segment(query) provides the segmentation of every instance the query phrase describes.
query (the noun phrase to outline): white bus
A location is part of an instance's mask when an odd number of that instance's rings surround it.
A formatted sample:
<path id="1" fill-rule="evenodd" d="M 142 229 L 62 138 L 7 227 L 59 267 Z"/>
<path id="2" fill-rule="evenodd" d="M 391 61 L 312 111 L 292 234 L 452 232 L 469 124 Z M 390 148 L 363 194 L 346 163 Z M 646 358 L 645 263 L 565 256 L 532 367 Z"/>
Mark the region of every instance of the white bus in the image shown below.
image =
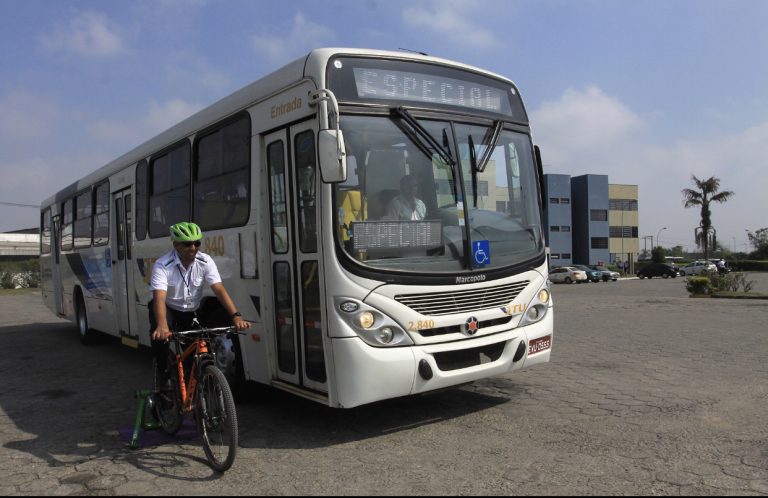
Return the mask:
<path id="1" fill-rule="evenodd" d="M 41 204 L 41 260 L 43 300 L 52 311 L 75 322 L 85 343 L 98 331 L 118 337 L 128 346 L 150 345 L 148 280 L 154 260 L 169 249 L 168 226 L 180 221 L 195 221 L 205 232 L 201 250 L 213 256 L 238 309 L 255 324 L 248 335 L 218 346 L 223 369 L 232 380 L 263 382 L 339 409 L 449 387 L 549 361 L 553 336 L 553 317 L 541 220 L 541 162 L 519 92 L 510 80 L 468 65 L 418 54 L 354 49 L 318 49 L 208 107 L 53 195 Z M 416 181 L 424 213 L 407 220 L 394 219 L 388 207 L 405 175 Z M 209 324 L 228 321 L 208 288 L 201 310 Z"/>

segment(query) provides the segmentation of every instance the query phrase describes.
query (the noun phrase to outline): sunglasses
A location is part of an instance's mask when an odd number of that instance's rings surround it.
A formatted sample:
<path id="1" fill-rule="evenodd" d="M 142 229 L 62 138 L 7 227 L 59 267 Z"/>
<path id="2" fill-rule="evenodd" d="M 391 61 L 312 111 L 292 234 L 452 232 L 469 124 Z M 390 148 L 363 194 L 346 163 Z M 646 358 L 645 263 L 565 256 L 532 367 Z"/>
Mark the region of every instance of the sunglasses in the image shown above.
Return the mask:
<path id="1" fill-rule="evenodd" d="M 188 242 L 183 242 L 181 243 L 183 246 L 188 248 L 193 246 L 198 247 L 201 245 L 201 241 L 186 241 Z"/>

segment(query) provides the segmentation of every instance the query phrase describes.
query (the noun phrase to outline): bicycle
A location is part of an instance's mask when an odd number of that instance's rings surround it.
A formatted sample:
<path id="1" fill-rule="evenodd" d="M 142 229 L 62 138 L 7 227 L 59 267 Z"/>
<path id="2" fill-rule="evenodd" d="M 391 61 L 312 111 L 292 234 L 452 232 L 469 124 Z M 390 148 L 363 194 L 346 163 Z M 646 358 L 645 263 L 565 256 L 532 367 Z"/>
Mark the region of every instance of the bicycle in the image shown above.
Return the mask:
<path id="1" fill-rule="evenodd" d="M 156 367 L 154 383 L 155 391 L 158 395 L 154 407 L 155 415 L 162 429 L 169 435 L 173 435 L 181 428 L 184 416 L 192 412 L 196 421 L 197 429 L 202 439 L 204 452 L 211 467 L 216 471 L 223 472 L 230 468 L 235 459 L 238 443 L 238 426 L 234 399 L 226 378 L 215 364 L 215 353 L 208 344 L 218 336 L 230 334 L 241 334 L 233 326 L 210 328 L 203 327 L 198 323 L 193 324 L 199 328 L 183 331 L 172 331 L 172 337 L 175 347 L 170 350 L 166 373 L 170 385 L 170 389 L 161 389 Z M 193 339 L 186 347 L 181 344 L 184 339 Z M 185 361 L 190 358 L 191 362 L 185 369 Z"/>

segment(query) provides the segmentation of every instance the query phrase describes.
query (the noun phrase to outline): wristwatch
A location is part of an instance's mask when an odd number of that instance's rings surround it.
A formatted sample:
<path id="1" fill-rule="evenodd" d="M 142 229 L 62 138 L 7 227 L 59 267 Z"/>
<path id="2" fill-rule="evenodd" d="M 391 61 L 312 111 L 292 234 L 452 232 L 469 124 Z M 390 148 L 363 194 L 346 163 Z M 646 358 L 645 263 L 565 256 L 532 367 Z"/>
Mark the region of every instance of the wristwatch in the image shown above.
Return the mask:
<path id="1" fill-rule="evenodd" d="M 231 315 L 231 318 L 240 317 L 242 317 L 242 314 L 238 311 L 237 311 Z"/>

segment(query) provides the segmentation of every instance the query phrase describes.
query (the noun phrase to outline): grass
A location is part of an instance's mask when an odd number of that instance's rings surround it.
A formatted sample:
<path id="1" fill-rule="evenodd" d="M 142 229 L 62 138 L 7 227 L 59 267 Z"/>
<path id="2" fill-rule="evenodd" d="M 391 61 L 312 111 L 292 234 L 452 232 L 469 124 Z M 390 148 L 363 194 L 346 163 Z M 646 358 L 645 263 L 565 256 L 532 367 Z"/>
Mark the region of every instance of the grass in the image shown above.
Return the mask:
<path id="1" fill-rule="evenodd" d="M 768 294 L 759 293 L 753 292 L 740 292 L 722 291 L 718 291 L 713 293 L 711 297 L 714 298 L 742 299 L 768 299 Z"/>
<path id="2" fill-rule="evenodd" d="M 0 296 L 9 296 L 20 295 L 31 294 L 36 292 L 40 292 L 40 288 L 21 288 L 19 289 L 0 289 Z"/>

